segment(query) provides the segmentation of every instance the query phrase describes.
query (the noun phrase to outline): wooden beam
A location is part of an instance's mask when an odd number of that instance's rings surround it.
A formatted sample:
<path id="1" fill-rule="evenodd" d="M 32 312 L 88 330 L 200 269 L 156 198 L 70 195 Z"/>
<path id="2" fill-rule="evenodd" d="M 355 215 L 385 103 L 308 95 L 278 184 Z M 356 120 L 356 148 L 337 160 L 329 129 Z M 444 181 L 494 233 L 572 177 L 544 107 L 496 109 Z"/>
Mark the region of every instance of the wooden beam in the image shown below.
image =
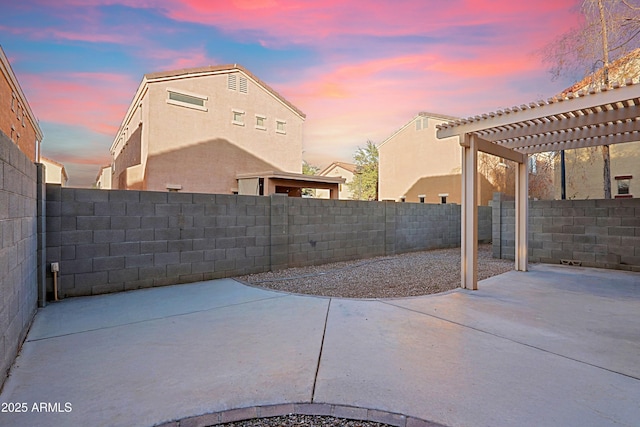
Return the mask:
<path id="1" fill-rule="evenodd" d="M 571 149 L 591 147 L 606 145 L 611 145 L 623 143 L 640 141 L 640 130 L 632 133 L 605 136 L 594 138 L 589 138 L 580 140 L 555 143 L 528 147 L 518 148 L 516 150 L 522 153 L 531 154 L 543 152 L 556 151 Z"/>
<path id="2" fill-rule="evenodd" d="M 520 153 L 502 145 L 498 145 L 484 139 L 476 135 L 474 138 L 476 142 L 477 150 L 489 154 L 511 160 L 518 163 L 522 163 L 526 161 L 526 155 Z"/>

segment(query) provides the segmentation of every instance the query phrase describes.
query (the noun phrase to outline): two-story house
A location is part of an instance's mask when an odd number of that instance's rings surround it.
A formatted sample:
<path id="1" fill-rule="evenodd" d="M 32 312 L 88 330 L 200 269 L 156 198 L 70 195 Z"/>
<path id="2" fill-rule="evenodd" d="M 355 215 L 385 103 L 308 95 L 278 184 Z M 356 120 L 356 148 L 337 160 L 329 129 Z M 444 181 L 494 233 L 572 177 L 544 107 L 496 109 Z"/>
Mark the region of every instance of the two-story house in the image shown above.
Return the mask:
<path id="1" fill-rule="evenodd" d="M 324 179 L 317 182 L 301 174 L 304 113 L 243 67 L 235 64 L 145 74 L 134 96 L 111 147 L 112 163 L 112 188 L 195 192 L 226 194 L 238 193 L 263 194 L 282 192 L 293 195 L 305 187 L 328 187 L 337 196 L 338 181 Z"/>
<path id="2" fill-rule="evenodd" d="M 378 145 L 379 157 L 379 200 L 390 200 L 402 202 L 439 203 L 461 203 L 461 150 L 457 138 L 450 138 L 440 141 L 436 136 L 436 126 L 456 119 L 455 117 L 425 112 L 421 112 L 388 138 Z M 484 174 L 479 173 L 479 204 L 486 205 L 491 200 L 494 191 L 499 191 Z M 482 157 L 479 162 L 483 162 Z"/>

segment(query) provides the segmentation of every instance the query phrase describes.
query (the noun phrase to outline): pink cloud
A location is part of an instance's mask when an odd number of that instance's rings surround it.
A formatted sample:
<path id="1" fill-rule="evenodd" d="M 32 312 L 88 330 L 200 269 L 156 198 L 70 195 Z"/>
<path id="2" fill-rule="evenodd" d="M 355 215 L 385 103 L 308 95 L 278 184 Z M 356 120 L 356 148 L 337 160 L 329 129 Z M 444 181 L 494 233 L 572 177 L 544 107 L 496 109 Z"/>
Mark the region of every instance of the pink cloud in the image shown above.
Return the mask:
<path id="1" fill-rule="evenodd" d="M 71 73 L 59 74 L 53 73 L 45 75 L 23 74 L 21 78 L 34 112 L 40 120 L 85 127 L 94 131 L 108 135 L 114 135 L 139 82 L 134 81 L 126 75 L 103 73 Z"/>

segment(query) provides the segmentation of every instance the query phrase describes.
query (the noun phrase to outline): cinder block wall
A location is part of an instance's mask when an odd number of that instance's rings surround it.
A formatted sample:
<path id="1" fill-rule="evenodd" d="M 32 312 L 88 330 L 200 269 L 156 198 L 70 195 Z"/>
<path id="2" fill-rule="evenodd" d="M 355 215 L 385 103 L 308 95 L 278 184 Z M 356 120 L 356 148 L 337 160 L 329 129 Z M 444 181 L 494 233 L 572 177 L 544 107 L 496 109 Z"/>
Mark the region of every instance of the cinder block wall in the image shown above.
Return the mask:
<path id="1" fill-rule="evenodd" d="M 37 306 L 37 239 L 36 200 L 37 178 L 36 167 L 7 136 L 0 131 L 0 292 L 2 296 L 0 310 L 0 386 L 1 386 L 33 319 Z"/>
<path id="2" fill-rule="evenodd" d="M 268 197 L 62 188 L 57 185 L 46 185 L 47 236 L 46 263 L 59 262 L 59 297 L 90 295 L 228 277 L 298 266 L 304 266 L 435 248 L 460 246 L 460 207 L 455 205 L 436 205 L 384 202 L 367 202 L 294 198 L 278 195 Z M 480 208 L 481 224 L 490 224 L 491 209 Z M 481 225 L 480 240 L 491 239 L 490 228 Z M 50 298 L 53 287 L 52 274 L 47 267 L 47 279 Z"/>
<path id="3" fill-rule="evenodd" d="M 60 262 L 59 295 L 63 297 L 98 294 L 219 278 L 265 271 L 270 267 L 270 198 L 262 197 L 138 191 L 113 191 L 65 188 L 55 185 L 47 185 L 47 263 Z M 52 275 L 48 272 L 48 289 L 52 289 Z"/>
<path id="4" fill-rule="evenodd" d="M 582 266 L 640 271 L 640 199 L 612 199 L 608 200 L 575 200 L 529 201 L 529 260 L 533 262 L 559 263 L 563 260 L 580 261 Z M 493 256 L 514 260 L 515 248 L 515 203 L 511 201 L 500 201 L 499 196 L 495 196 L 493 206 Z"/>

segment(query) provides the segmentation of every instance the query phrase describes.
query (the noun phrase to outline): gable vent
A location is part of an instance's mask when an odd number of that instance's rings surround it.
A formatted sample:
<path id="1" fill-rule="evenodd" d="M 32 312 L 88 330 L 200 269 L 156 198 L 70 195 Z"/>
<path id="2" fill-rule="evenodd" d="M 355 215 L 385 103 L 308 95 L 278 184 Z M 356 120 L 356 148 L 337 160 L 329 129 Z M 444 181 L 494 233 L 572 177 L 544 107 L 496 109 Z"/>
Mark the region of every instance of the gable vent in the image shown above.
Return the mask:
<path id="1" fill-rule="evenodd" d="M 228 89 L 235 91 L 237 87 L 237 76 L 234 74 L 229 74 L 228 77 Z"/>
<path id="2" fill-rule="evenodd" d="M 247 78 L 245 77 L 240 76 L 240 92 L 243 93 L 247 93 L 248 89 L 247 84 Z"/>

